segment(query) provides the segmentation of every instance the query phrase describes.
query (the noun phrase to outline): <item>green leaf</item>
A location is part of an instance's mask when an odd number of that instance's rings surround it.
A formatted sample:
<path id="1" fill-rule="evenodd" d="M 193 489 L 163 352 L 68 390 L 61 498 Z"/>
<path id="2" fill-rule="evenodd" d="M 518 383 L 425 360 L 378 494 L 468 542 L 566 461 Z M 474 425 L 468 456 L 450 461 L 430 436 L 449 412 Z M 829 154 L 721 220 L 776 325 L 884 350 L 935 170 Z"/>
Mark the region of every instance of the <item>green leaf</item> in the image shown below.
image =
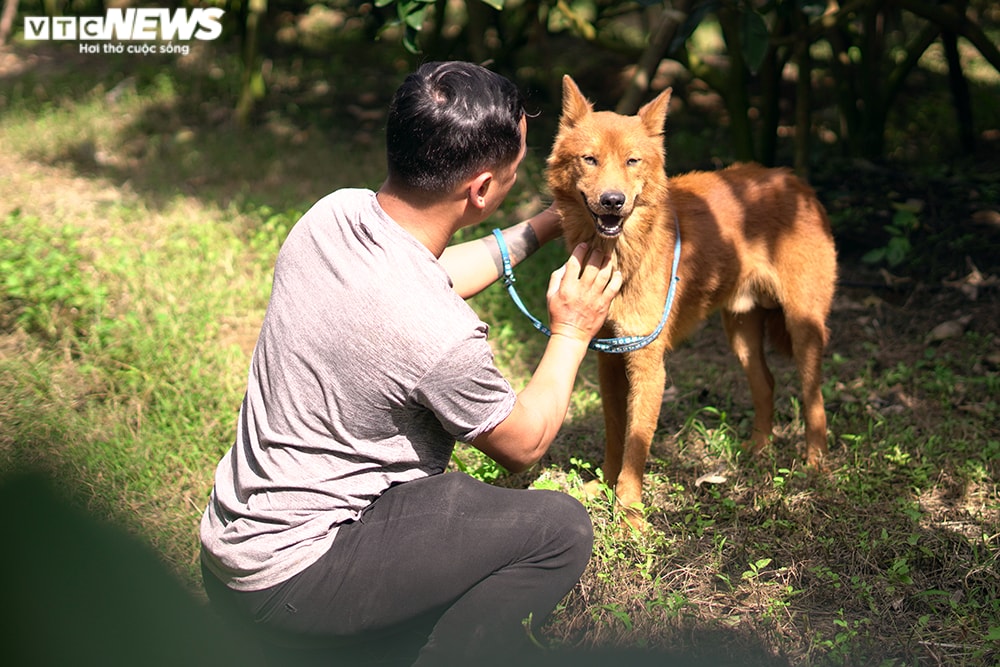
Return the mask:
<path id="1" fill-rule="evenodd" d="M 749 70 L 753 73 L 757 73 L 766 56 L 769 46 L 769 31 L 766 23 L 761 15 L 754 11 L 747 11 L 742 13 L 741 22 L 742 33 L 741 37 L 743 57 Z"/>
<path id="2" fill-rule="evenodd" d="M 621 609 L 619 605 L 615 604 L 604 604 L 601 608 L 608 612 L 616 619 L 624 625 L 626 629 L 631 630 L 633 626 L 632 620 L 629 615 L 625 610 Z"/>
<path id="3" fill-rule="evenodd" d="M 886 252 L 886 248 L 877 248 L 865 253 L 862 257 L 862 262 L 869 264 L 876 264 L 881 262 L 885 258 Z"/>
<path id="4" fill-rule="evenodd" d="M 415 55 L 420 53 L 420 49 L 417 43 L 418 30 L 409 25 L 406 25 L 403 37 L 403 44 L 407 51 Z"/>
<path id="5" fill-rule="evenodd" d="M 498 11 L 502 11 L 504 7 L 505 0 L 481 0 L 485 4 Z"/>
<path id="6" fill-rule="evenodd" d="M 894 237 L 890 239 L 886 249 L 886 259 L 891 267 L 897 266 L 906 260 L 911 251 L 911 245 L 908 239 L 903 237 Z"/>
<path id="7" fill-rule="evenodd" d="M 405 24 L 417 31 L 420 31 L 423 25 L 427 6 L 425 5 L 409 12 L 403 19 Z"/>

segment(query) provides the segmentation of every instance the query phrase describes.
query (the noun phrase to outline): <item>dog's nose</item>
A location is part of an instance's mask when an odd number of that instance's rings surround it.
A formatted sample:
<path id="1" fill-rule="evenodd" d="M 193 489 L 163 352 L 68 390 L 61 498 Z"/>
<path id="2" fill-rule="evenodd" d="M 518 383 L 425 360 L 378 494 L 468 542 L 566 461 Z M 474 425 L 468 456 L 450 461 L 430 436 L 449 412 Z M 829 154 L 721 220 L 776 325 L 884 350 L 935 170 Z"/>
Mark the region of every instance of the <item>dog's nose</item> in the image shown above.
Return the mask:
<path id="1" fill-rule="evenodd" d="M 626 200 L 624 193 L 617 191 L 607 191 L 602 193 L 599 200 L 602 207 L 603 207 L 607 210 L 619 211 L 624 205 Z"/>

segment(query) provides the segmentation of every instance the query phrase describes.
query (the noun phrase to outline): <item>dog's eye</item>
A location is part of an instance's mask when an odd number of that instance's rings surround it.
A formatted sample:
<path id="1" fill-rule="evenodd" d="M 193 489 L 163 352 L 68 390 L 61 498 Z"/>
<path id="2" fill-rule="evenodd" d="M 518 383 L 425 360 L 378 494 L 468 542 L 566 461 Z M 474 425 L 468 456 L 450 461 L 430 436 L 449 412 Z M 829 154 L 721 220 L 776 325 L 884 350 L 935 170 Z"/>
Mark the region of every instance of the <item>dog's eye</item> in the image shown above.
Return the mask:
<path id="1" fill-rule="evenodd" d="M 582 158 L 585 164 L 592 166 L 597 166 L 598 162 L 594 156 L 586 155 Z"/>
<path id="2" fill-rule="evenodd" d="M 641 162 L 641 158 L 630 158 L 626 160 L 626 165 L 632 167 L 632 166 L 636 166 Z"/>

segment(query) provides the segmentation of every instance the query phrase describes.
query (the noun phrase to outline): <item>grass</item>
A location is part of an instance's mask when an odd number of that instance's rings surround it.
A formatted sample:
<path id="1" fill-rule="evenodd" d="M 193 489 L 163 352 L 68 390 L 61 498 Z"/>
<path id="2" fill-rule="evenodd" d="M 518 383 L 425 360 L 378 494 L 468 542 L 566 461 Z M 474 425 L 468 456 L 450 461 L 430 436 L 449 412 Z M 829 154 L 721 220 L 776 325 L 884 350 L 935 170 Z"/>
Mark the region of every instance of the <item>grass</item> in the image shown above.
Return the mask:
<path id="1" fill-rule="evenodd" d="M 590 568 L 547 625 L 547 641 L 570 647 L 620 646 L 683 654 L 712 664 L 995 665 L 1000 658 L 1000 397 L 997 293 L 986 289 L 972 302 L 937 284 L 900 291 L 859 287 L 841 289 L 826 366 L 832 461 L 828 474 L 804 468 L 797 454 L 803 431 L 791 365 L 775 367 L 780 397 L 775 445 L 754 461 L 741 457 L 739 444 L 749 431 L 750 398 L 716 319 L 670 359 L 668 388 L 647 474 L 644 510 L 653 529 L 640 535 L 621 529 L 607 490 L 595 499 L 583 494 L 584 483 L 599 477 L 603 430 L 593 357 L 584 364 L 565 427 L 544 461 L 528 473 L 510 476 L 468 448 L 459 448 L 455 466 L 497 484 L 558 489 L 579 497 L 591 511 L 597 540 Z M 95 515 L 112 520 L 154 547 L 168 569 L 198 596 L 197 527 L 218 458 L 229 447 L 252 345 L 267 301 L 272 262 L 283 234 L 312 200 L 341 185 L 377 186 L 382 157 L 373 121 L 336 122 L 320 106 L 265 109 L 251 135 L 223 122 L 231 79 L 198 53 L 180 61 L 124 62 L 82 78 L 65 59 L 26 49 L 17 55 L 30 66 L 0 105 L 0 276 L 0 471 L 41 468 Z M 545 343 L 496 285 L 471 302 L 490 328 L 499 364 L 516 385 L 524 383 Z M 528 159 L 519 187 L 496 219 L 467 237 L 519 219 L 539 208 L 543 144 Z M 543 313 L 546 276 L 561 263 L 565 251 L 554 244 L 518 268 L 518 291 L 536 314 Z M 300 107 L 318 88 L 301 70 L 273 74 Z M 356 74 L 332 94 L 339 103 L 361 90 L 383 91 L 393 83 Z M 936 323 L 971 315 L 963 333 L 928 345 L 924 338 Z M 353 101 L 377 109 L 382 101 L 365 97 Z M 371 122 L 368 137 L 352 130 Z"/>

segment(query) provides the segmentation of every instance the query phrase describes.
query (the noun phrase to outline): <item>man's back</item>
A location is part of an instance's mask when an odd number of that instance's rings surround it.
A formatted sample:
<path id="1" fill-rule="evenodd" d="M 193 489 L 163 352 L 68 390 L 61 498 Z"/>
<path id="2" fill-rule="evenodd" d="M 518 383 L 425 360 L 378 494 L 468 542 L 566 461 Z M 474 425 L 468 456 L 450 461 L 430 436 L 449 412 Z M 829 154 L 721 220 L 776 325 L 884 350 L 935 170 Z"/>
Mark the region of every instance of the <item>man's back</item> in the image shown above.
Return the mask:
<path id="1" fill-rule="evenodd" d="M 339 524 L 353 519 L 389 486 L 444 471 L 456 440 L 470 440 L 503 420 L 511 410 L 515 394 L 493 365 L 485 325 L 452 290 L 448 276 L 432 254 L 382 212 L 372 191 L 352 189 L 338 191 L 319 201 L 290 232 L 277 258 L 272 294 L 254 354 L 238 427 L 236 447 L 220 462 L 226 480 L 235 475 L 236 487 L 217 487 L 203 536 L 217 562 L 208 565 L 234 587 L 269 585 L 305 568 L 329 547 Z"/>

